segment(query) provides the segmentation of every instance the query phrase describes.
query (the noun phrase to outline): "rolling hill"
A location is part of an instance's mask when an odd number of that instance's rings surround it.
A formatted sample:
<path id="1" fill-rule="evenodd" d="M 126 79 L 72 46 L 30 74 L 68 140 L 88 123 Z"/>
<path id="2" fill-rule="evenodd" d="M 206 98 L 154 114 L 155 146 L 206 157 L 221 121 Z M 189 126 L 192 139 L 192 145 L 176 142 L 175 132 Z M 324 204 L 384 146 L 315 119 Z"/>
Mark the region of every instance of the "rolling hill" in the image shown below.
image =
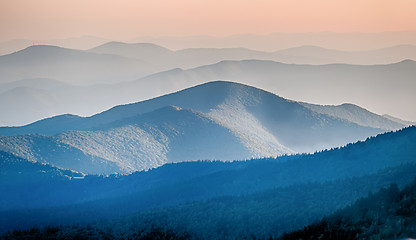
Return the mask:
<path id="1" fill-rule="evenodd" d="M 359 238 L 372 239 L 408 239 L 416 235 L 415 227 L 416 219 L 416 180 L 402 189 L 399 189 L 397 184 L 392 184 L 388 187 L 383 188 L 378 192 L 369 194 L 367 197 L 359 199 L 353 204 L 345 208 L 340 210 L 316 223 L 305 226 L 301 229 L 284 235 L 279 239 L 283 240 L 298 239 L 311 239 L 319 237 L 323 237 L 326 239 L 355 239 Z"/>
<path id="2" fill-rule="evenodd" d="M 244 159 L 250 157 L 250 153 L 230 131 L 214 122 L 203 114 L 187 110 L 182 110 L 176 107 L 166 107 L 149 113 L 118 121 L 89 130 L 81 131 L 67 131 L 55 136 L 31 135 L 24 135 L 8 137 L 2 137 L 0 141 L 1 149 L 27 159 L 34 161 L 45 162 L 63 168 L 70 169 L 90 174 L 126 173 L 150 169 L 171 162 L 219 159 L 229 161 L 236 159 Z"/>
<path id="3" fill-rule="evenodd" d="M 56 79 L 70 84 L 83 85 L 88 85 L 101 83 L 117 83 L 123 81 L 133 80 L 149 74 L 157 72 L 157 68 L 142 60 L 125 58 L 117 55 L 91 53 L 79 50 L 75 50 L 45 45 L 35 45 L 7 55 L 0 56 L 0 75 L 1 83 L 8 83 L 24 79 L 37 78 L 49 78 Z"/>
<path id="4" fill-rule="evenodd" d="M 0 150 L 33 162 L 42 163 L 65 169 L 69 169 L 86 173 L 95 174 L 109 174 L 122 171 L 120 167 L 112 161 L 95 156 L 89 155 L 77 148 L 59 141 L 55 138 L 36 134 L 36 135 L 5 137 L 0 137 Z"/>
<path id="5" fill-rule="evenodd" d="M 0 93 L 3 100 L 0 104 L 0 109 L 8 110 L 9 114 L 3 116 L 0 120 L 10 126 L 24 125 L 40 119 L 66 113 L 84 116 L 90 116 L 117 105 L 141 101 L 163 95 L 211 81 L 224 80 L 237 82 L 268 90 L 283 97 L 309 103 L 352 103 L 358 105 L 378 114 L 387 114 L 407 120 L 415 119 L 416 113 L 411 104 L 416 100 L 412 91 L 416 87 L 412 77 L 416 74 L 416 63 L 409 60 L 394 64 L 366 66 L 335 64 L 318 66 L 302 65 L 290 65 L 270 61 L 246 60 L 244 61 L 225 61 L 214 64 L 187 70 L 177 69 L 162 72 L 129 82 L 112 85 L 75 86 L 71 85 L 58 87 L 60 82 L 53 83 L 51 87 L 43 86 L 43 82 L 38 79 L 26 80 L 26 84 L 15 84 L 13 89 L 9 88 L 14 84 L 1 85 L 0 88 L 8 91 Z M 17 100 L 7 93 L 15 90 L 22 93 L 22 97 Z M 29 111 L 25 104 L 38 111 Z M 31 91 L 22 91 L 23 87 L 28 87 Z M 42 94 L 35 94 L 41 90 Z M 35 97 L 35 101 L 29 101 Z"/>
<path id="6" fill-rule="evenodd" d="M 246 60 L 242 61 L 224 61 L 214 64 L 187 70 L 177 69 L 152 75 L 139 80 L 128 83 L 120 84 L 122 91 L 128 95 L 132 95 L 133 89 L 151 89 L 150 86 L 157 90 L 157 94 L 162 94 L 173 90 L 171 86 L 182 88 L 214 80 L 229 80 L 265 89 L 286 98 L 311 103 L 319 102 L 338 103 L 356 103 L 377 113 L 386 113 L 406 119 L 414 119 L 416 115 L 410 103 L 416 101 L 411 90 L 416 88 L 413 77 L 416 73 L 416 65 L 414 61 L 408 60 L 393 64 L 365 66 L 341 64 L 319 65 L 320 66 L 285 64 L 271 61 Z M 407 109 L 406 113 L 399 111 L 396 106 L 402 106 Z M 175 85 L 169 85 L 173 80 L 175 80 Z M 144 96 L 152 97 L 144 93 Z"/>
<path id="7" fill-rule="evenodd" d="M 117 106 L 109 110 L 87 118 L 65 115 L 50 118 L 22 127 L 0 128 L 1 140 L 0 149 L 34 161 L 39 161 L 82 172 L 107 174 L 113 172 L 125 173 L 157 167 L 169 162 L 204 160 L 241 160 L 256 157 L 268 157 L 301 152 L 311 152 L 341 146 L 386 131 L 381 128 L 361 125 L 354 119 L 314 111 L 300 103 L 285 99 L 273 94 L 250 86 L 229 82 L 218 81 L 201 85 L 168 95 L 133 104 Z M 379 116 L 379 126 L 395 127 L 399 128 L 400 124 Z M 68 145 L 83 157 L 77 157 L 78 161 L 66 160 Z M 97 167 L 92 163 L 102 164 L 107 163 L 109 167 L 104 169 Z M 56 150 L 53 155 L 45 144 L 52 144 Z M 363 110 L 365 114 L 374 117 L 375 115 Z M 38 144 L 36 139 L 42 139 L 47 142 L 40 141 Z M 42 136 L 30 134 L 43 134 Z"/>
<path id="8" fill-rule="evenodd" d="M 1 231 L 23 227 L 81 223 L 81 225 L 64 227 L 64 232 L 80 231 L 79 227 L 97 228 L 97 232 L 118 236 L 134 235 L 140 228 L 159 227 L 181 233 L 186 232 L 203 239 L 237 239 L 243 237 L 254 236 L 262 238 L 277 237 L 284 233 L 314 222 L 323 216 L 354 202 L 355 200 L 390 184 L 396 183 L 400 188 L 415 179 L 415 127 L 410 127 L 399 131 L 387 133 L 341 148 L 308 155 L 285 156 L 274 159 L 259 159 L 242 162 L 223 163 L 219 162 L 194 162 L 170 164 L 145 172 L 139 172 L 126 176 L 114 176 L 105 178 L 86 175 L 84 180 L 68 181 L 59 192 L 51 192 L 51 196 L 40 198 L 37 202 L 17 209 L 0 212 L 0 221 L 3 227 Z M 51 204 L 52 208 L 27 209 L 37 204 Z M 6 203 L 17 195 L 7 195 Z M 56 203 L 41 203 L 56 198 Z M 67 205 L 69 195 L 74 204 Z M 64 198 L 65 206 L 60 204 L 59 198 Z M 46 189 L 54 187 L 45 185 Z"/>

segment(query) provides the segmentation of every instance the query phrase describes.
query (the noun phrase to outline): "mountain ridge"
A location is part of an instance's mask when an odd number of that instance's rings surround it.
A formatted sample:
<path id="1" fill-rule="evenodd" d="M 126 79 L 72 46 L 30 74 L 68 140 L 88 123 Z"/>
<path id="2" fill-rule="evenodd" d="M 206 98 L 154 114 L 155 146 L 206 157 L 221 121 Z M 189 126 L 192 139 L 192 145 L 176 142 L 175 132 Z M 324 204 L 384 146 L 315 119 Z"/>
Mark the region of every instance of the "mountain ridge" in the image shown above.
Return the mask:
<path id="1" fill-rule="evenodd" d="M 120 81 L 120 79 L 128 80 L 132 80 L 151 73 L 157 72 L 156 67 L 142 60 L 123 57 L 118 55 L 91 53 L 84 51 L 58 47 L 49 45 L 33 45 L 17 52 L 6 55 L 0 56 L 0 75 L 3 84 L 4 83 L 30 78 L 50 78 L 55 79 L 72 84 L 84 85 L 88 85 L 96 83 L 115 83 Z M 24 68 L 26 71 L 17 71 Z"/>
<path id="2" fill-rule="evenodd" d="M 23 151 L 23 157 L 28 156 L 42 158 L 43 154 L 50 155 L 47 151 L 35 156 L 26 154 L 41 146 L 26 144 L 33 141 L 33 136 L 24 134 L 31 133 L 44 134 L 43 138 L 55 145 L 61 143 L 69 146 L 79 152 L 87 162 L 97 158 L 108 163 L 109 169 L 102 172 L 107 175 L 110 171 L 125 173 L 157 167 L 169 162 L 204 160 L 220 160 L 227 161 L 276 156 L 288 154 L 310 152 L 341 146 L 386 131 L 379 128 L 363 126 L 348 120 L 313 111 L 300 103 L 285 99 L 267 91 L 237 83 L 222 81 L 216 81 L 200 85 L 171 94 L 137 103 L 117 106 L 99 114 L 86 118 L 70 115 L 63 115 L 18 128 L 0 128 L 0 134 L 16 135 L 8 137 L 4 136 L 0 146 L 11 152 L 18 153 L 21 146 L 26 146 L 27 150 Z M 91 173 L 91 167 L 74 165 L 74 170 Z M 63 149 L 58 147 L 55 153 L 65 155 Z M 14 146 L 6 145 L 13 140 Z"/>
<path id="3" fill-rule="evenodd" d="M 406 59 L 412 59 L 416 60 L 416 46 L 409 44 L 401 44 L 377 49 L 361 51 L 352 51 L 338 50 L 312 45 L 302 45 L 295 47 L 280 50 L 266 51 L 253 50 L 245 47 L 236 47 L 212 48 L 208 47 L 192 48 L 186 48 L 174 51 L 151 43 L 135 43 L 109 42 L 88 50 L 90 52 L 115 54 L 127 57 L 147 60 L 155 64 L 156 62 L 163 63 L 166 68 L 172 68 L 176 67 L 189 68 L 210 64 L 224 60 L 245 60 L 249 59 L 266 60 L 271 60 L 285 63 L 306 64 L 318 65 L 334 63 L 340 63 L 366 65 L 387 64 L 397 62 Z M 150 47 L 146 49 L 142 48 L 147 44 Z M 150 51 L 152 51 L 152 47 L 154 50 L 150 56 Z M 173 61 L 176 65 L 172 65 Z"/>
<path id="4" fill-rule="evenodd" d="M 375 114 L 369 111 L 354 104 L 349 103 L 345 103 L 340 105 L 319 105 L 304 103 L 300 103 L 304 106 L 311 109 L 316 112 L 347 120 L 353 122 L 362 126 L 367 126 L 376 127 L 388 130 L 394 130 L 400 128 L 407 122 L 403 121 L 401 123 L 399 119 L 389 118 Z"/>
<path id="5" fill-rule="evenodd" d="M 56 97 L 61 101 L 49 103 L 53 105 L 49 108 L 45 105 L 35 107 L 40 109 L 45 108 L 44 117 L 66 113 L 88 116 L 98 113 L 117 105 L 141 101 L 174 92 L 211 81 L 222 80 L 232 81 L 264 89 L 289 99 L 312 103 L 321 103 L 339 104 L 347 102 L 352 102 L 379 114 L 388 114 L 405 119 L 412 119 L 415 113 L 409 105 L 415 98 L 411 90 L 415 87 L 412 77 L 415 73 L 416 65 L 414 61 L 407 61 L 395 64 L 385 65 L 363 66 L 336 64 L 320 66 L 284 64 L 271 61 L 244 60 L 246 61 L 225 61 L 218 63 L 187 70 L 174 69 L 131 81 L 113 85 L 97 85 L 86 87 L 64 87 L 53 90 L 46 90 L 49 97 Z M 16 116 L 21 108 L 24 112 L 24 107 L 14 103 L 12 98 L 6 106 L 3 102 L 3 108 L 14 108 L 16 112 L 2 117 L 2 122 L 16 122 L 18 118 L 21 126 L 39 119 L 28 114 L 24 123 L 20 117 Z M 398 106 L 404 106 L 410 110 L 405 112 L 399 110 Z M 400 89 L 401 95 L 396 94 Z M 381 87 L 386 85 L 386 89 Z M 51 112 L 56 114 L 46 114 Z"/>

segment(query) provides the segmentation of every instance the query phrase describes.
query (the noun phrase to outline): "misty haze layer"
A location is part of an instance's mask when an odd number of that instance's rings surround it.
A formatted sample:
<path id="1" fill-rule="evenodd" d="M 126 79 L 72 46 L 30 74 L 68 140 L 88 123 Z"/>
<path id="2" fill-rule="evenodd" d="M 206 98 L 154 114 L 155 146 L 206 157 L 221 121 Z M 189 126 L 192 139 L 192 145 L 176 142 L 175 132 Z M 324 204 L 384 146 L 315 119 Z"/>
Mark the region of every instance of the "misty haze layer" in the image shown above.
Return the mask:
<path id="1" fill-rule="evenodd" d="M 252 34 L 241 34 L 224 37 L 201 36 L 177 37 L 138 37 L 121 40 L 118 38 L 112 38 L 108 39 L 91 36 L 87 36 L 55 40 L 41 40 L 19 39 L 0 42 L 0 55 L 8 54 L 23 49 L 32 45 L 52 45 L 83 50 L 89 49 L 105 43 L 113 39 L 120 41 L 131 43 L 143 42 L 156 44 L 174 50 L 178 50 L 190 48 L 246 48 L 261 51 L 272 52 L 302 46 L 317 46 L 328 49 L 332 49 L 340 51 L 367 51 L 401 45 L 416 45 L 416 31 L 396 31 L 373 33 L 361 33 L 347 32 L 343 33 L 329 32 L 291 33 L 274 33 L 266 35 Z"/>
<path id="2" fill-rule="evenodd" d="M 408 120 L 416 120 L 416 113 L 413 104 L 416 100 L 412 90 L 416 88 L 414 79 L 416 62 L 408 60 L 393 64 L 364 66 L 341 64 L 317 65 L 302 65 L 284 64 L 267 60 L 243 60 L 252 58 L 267 59 L 278 59 L 284 55 L 301 62 L 316 61 L 312 59 L 326 56 L 330 59 L 338 59 L 342 62 L 359 60 L 371 62 L 376 60 L 388 62 L 406 57 L 416 57 L 414 46 L 402 46 L 366 52 L 341 52 L 312 47 L 304 47 L 271 53 L 261 52 L 244 49 L 189 49 L 174 51 L 152 44 L 128 44 L 111 42 L 87 51 L 73 50 L 50 46 L 33 46 L 18 52 L 0 57 L 0 73 L 2 84 L 0 84 L 0 109 L 3 114 L 0 123 L 4 126 L 24 125 L 44 118 L 67 113 L 86 116 L 98 113 L 119 104 L 124 104 L 148 99 L 207 82 L 223 79 L 263 88 L 286 98 L 312 103 L 331 104 L 354 103 L 380 114 L 386 114 Z M 174 69 L 139 78 L 152 72 L 170 68 Z M 208 63 L 204 66 L 184 70 L 179 68 L 188 68 Z M 306 57 L 303 54 L 315 57 Z"/>

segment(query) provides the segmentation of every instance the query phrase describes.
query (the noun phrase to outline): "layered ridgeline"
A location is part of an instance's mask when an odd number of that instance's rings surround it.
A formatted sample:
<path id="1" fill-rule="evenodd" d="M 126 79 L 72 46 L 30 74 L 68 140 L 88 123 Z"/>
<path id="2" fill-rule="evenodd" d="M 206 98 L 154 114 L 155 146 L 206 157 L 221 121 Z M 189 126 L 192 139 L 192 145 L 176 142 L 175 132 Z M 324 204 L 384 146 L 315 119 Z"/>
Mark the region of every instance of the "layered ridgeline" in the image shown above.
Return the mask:
<path id="1" fill-rule="evenodd" d="M 307 45 L 270 52 L 253 50 L 246 48 L 188 48 L 174 51 L 151 43 L 135 43 L 109 42 L 88 50 L 88 52 L 110 54 L 131 58 L 144 60 L 155 65 L 161 66 L 165 68 L 191 68 L 214 63 L 225 60 L 244 60 L 248 59 L 271 60 L 284 63 L 307 64 L 322 64 L 341 63 L 365 65 L 384 64 L 388 64 L 398 62 L 407 59 L 411 59 L 416 60 L 416 46 L 412 45 L 398 45 L 390 47 L 364 51 L 342 51 L 315 46 Z"/>
<path id="2" fill-rule="evenodd" d="M 161 69 L 142 60 L 123 57 L 118 55 L 104 54 L 100 54 L 77 50 L 45 45 L 35 45 L 7 55 L 0 56 L 0 84 L 7 83 L 24 79 L 43 78 L 57 79 L 64 82 L 79 85 L 88 85 L 100 83 L 117 83 L 123 81 L 133 80 L 146 75 L 156 72 Z"/>
<path id="3" fill-rule="evenodd" d="M 3 193 L 0 216 L 2 231 L 18 228 L 26 229 L 48 225 L 73 224 L 80 223 L 81 225 L 53 228 L 48 228 L 43 231 L 14 232 L 10 234 L 44 234 L 58 238 L 74 236 L 96 239 L 107 237 L 119 239 L 138 238 L 154 231 L 166 232 L 179 236 L 194 237 L 200 239 L 230 239 L 278 237 L 284 233 L 314 222 L 368 194 L 395 182 L 400 188 L 415 178 L 416 162 L 416 127 L 411 127 L 399 131 L 383 134 L 355 144 L 349 144 L 345 147 L 308 155 L 300 155 L 280 157 L 276 159 L 260 159 L 241 162 L 193 162 L 170 164 L 145 172 L 138 172 L 130 175 L 105 177 L 87 176 L 74 172 L 60 170 L 50 166 L 26 163 L 24 170 L 20 170 L 23 160 L 5 153 L 0 154 L 2 162 L 1 189 Z M 115 219 L 110 221 L 99 222 L 104 219 Z M 22 186 L 33 186 L 28 189 Z"/>
<path id="4" fill-rule="evenodd" d="M 405 125 L 372 113 L 355 106 L 353 111 L 340 106 L 337 111 L 328 111 L 323 107 L 308 105 L 285 99 L 271 93 L 259 89 L 236 83 L 219 81 L 201 85 L 175 93 L 133 104 L 117 106 L 105 112 L 86 118 L 69 115 L 64 115 L 44 120 L 22 127 L 0 128 L 0 150 L 8 152 L 29 160 L 51 164 L 60 167 L 93 174 L 126 173 L 157 167 L 170 162 L 205 160 L 220 160 L 224 161 L 249 159 L 255 157 L 273 157 L 286 154 L 309 152 L 340 146 L 389 130 L 401 128 Z"/>
<path id="5" fill-rule="evenodd" d="M 211 81 L 220 80 L 232 81 L 262 88 L 290 99 L 301 100 L 305 102 L 356 103 L 378 113 L 388 113 L 393 116 L 411 120 L 415 118 L 416 113 L 410 104 L 416 101 L 413 91 L 416 87 L 414 79 L 416 72 L 416 62 L 409 60 L 393 64 L 364 66 L 340 64 L 321 65 L 317 66 L 286 64 L 271 61 L 249 60 L 241 61 L 224 61 L 213 64 L 185 70 L 177 68 L 140 78 L 138 74 L 134 81 L 124 82 L 127 78 L 120 76 L 115 78 L 119 83 L 107 85 L 77 86 L 77 81 L 83 79 L 83 76 L 62 79 L 49 75 L 29 75 L 27 79 L 7 83 L 0 86 L 0 110 L 3 114 L 0 119 L 0 124 L 8 126 L 24 125 L 45 118 L 67 113 L 84 116 L 92 115 L 117 105 L 141 101 L 163 95 Z M 73 72 L 87 75 L 89 73 L 103 81 L 109 76 L 118 75 L 117 64 L 100 66 L 100 69 L 110 70 L 112 74 L 108 74 L 103 70 L 86 71 L 68 67 L 66 77 L 70 77 Z M 48 70 L 52 65 L 47 64 L 44 69 Z M 403 108 L 409 109 L 404 113 L 399 109 Z M 135 72 L 126 70 L 120 73 Z"/>

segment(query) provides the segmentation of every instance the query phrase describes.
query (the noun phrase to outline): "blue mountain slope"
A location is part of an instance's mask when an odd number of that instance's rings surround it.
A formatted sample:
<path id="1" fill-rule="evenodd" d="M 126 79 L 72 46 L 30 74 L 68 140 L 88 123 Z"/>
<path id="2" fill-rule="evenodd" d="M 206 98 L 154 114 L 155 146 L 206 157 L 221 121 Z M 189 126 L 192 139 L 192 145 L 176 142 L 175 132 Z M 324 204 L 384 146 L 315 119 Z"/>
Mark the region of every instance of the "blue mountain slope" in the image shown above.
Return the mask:
<path id="1" fill-rule="evenodd" d="M 51 136 L 34 134 L 4 137 L 0 137 L 0 149 L 34 161 L 47 163 L 60 167 L 93 174 L 129 173 L 154 168 L 167 163 L 202 160 L 218 160 L 227 161 L 248 159 L 253 155 L 248 148 L 227 128 L 217 123 L 205 114 L 190 110 L 184 110 L 173 106 L 169 106 L 154 111 L 102 125 L 97 126 L 88 130 L 74 130 Z M 61 116 L 61 118 L 66 117 L 70 120 L 71 116 Z M 280 146 L 274 146 L 277 152 Z"/>
<path id="2" fill-rule="evenodd" d="M 86 118 L 77 118 L 69 115 L 59 116 L 43 120 L 21 127 L 0 127 L 0 135 L 12 135 L 34 133 L 52 135 L 70 130 L 75 130 L 91 128 L 95 126 L 106 124 L 125 118 L 131 117 L 148 112 L 171 105 L 178 106 L 182 108 L 192 109 L 203 112 L 206 112 L 210 109 L 219 104 L 226 98 L 228 87 L 219 87 L 215 84 L 208 84 L 201 87 L 197 87 L 145 101 L 132 104 L 116 106 L 102 113 Z M 56 126 L 51 129 L 43 126 Z"/>
<path id="3" fill-rule="evenodd" d="M 48 164 L 62 168 L 94 174 L 109 174 L 121 171 L 121 167 L 112 161 L 95 156 L 89 155 L 76 148 L 64 143 L 55 137 L 45 136 L 36 134 L 34 135 L 26 135 L 7 137 L 0 137 L 0 151 L 8 152 L 25 159 L 36 162 Z"/>
<path id="4" fill-rule="evenodd" d="M 189 110 L 184 110 L 174 106 L 170 106 L 151 112 L 117 121 L 88 130 L 80 131 L 69 131 L 56 136 L 62 141 L 89 154 L 113 161 L 122 166 L 125 172 L 129 172 L 157 167 L 169 162 L 177 162 L 201 160 L 218 160 L 229 161 L 237 159 L 245 159 L 251 156 L 249 150 L 242 145 L 239 139 L 232 134 L 228 129 L 218 124 L 204 114 Z"/>
<path id="5" fill-rule="evenodd" d="M 26 206 L 50 206 L 57 198 L 50 195 L 59 195 L 64 193 L 65 197 L 59 199 L 63 202 L 73 202 L 74 198 L 68 194 L 67 190 L 72 178 L 82 178 L 85 176 L 78 172 L 57 168 L 47 164 L 29 161 L 6 152 L 0 151 L 0 191 L 3 195 L 0 199 L 0 210 L 13 209 L 19 209 Z"/>
<path id="6" fill-rule="evenodd" d="M 381 132 L 383 130 L 366 127 L 362 127 L 352 123 L 326 115 L 317 113 L 296 102 L 290 101 L 265 91 L 244 85 L 230 82 L 217 81 L 201 85 L 172 94 L 142 102 L 118 106 L 88 119 L 91 123 L 96 122 L 109 122 L 156 109 L 168 105 L 173 105 L 202 112 L 207 114 L 221 125 L 229 128 L 243 139 L 247 139 L 246 145 L 252 146 L 254 152 L 258 153 L 262 151 L 267 152 L 267 149 L 259 149 L 252 143 L 261 140 L 266 147 L 269 143 L 280 144 L 288 148 L 299 152 L 312 151 L 341 145 L 361 139 Z"/>
<path id="7" fill-rule="evenodd" d="M 117 106 L 105 112 L 87 118 L 65 117 L 58 117 L 17 128 L 0 128 L 0 135 L 12 135 L 25 133 L 56 134 L 70 130 L 81 130 L 92 129 L 102 125 L 148 112 L 171 105 L 200 112 L 205 114 L 218 124 L 228 129 L 239 138 L 245 147 L 249 149 L 254 157 L 271 156 L 288 153 L 299 152 L 312 152 L 316 150 L 338 146 L 355 141 L 383 132 L 383 130 L 359 125 L 340 118 L 315 112 L 299 103 L 282 98 L 266 91 L 240 84 L 229 82 L 218 81 L 204 84 L 175 93 L 137 103 Z M 51 128 L 45 127 L 50 124 Z"/>
<path id="8" fill-rule="evenodd" d="M 360 177 L 370 174 L 374 174 L 383 169 L 411 164 L 416 164 L 416 150 L 415 146 L 416 134 L 416 126 L 396 132 L 392 132 L 377 136 L 366 141 L 348 145 L 344 148 L 321 152 L 310 155 L 301 155 L 282 157 L 275 159 L 263 159 L 217 165 L 221 170 L 199 176 L 195 176 L 190 180 L 162 188 L 163 190 L 157 191 L 153 190 L 153 194 L 161 194 L 160 199 L 161 205 L 167 194 L 172 201 L 188 201 L 194 199 L 203 199 L 215 196 L 248 194 L 253 192 L 311 182 L 324 182 L 353 177 Z M 170 172 L 164 177 L 175 176 L 176 171 L 181 171 L 182 164 L 170 165 Z M 140 177 L 142 173 L 137 173 L 129 176 L 132 182 L 135 177 Z M 196 167 L 206 163 L 188 163 L 188 167 L 192 165 Z M 164 169 L 168 165 L 152 171 L 156 173 Z M 181 173 L 183 178 L 187 173 Z M 179 188 L 182 194 L 177 194 Z M 137 198 L 143 195 L 139 194 Z"/>
<path id="9" fill-rule="evenodd" d="M 85 196 L 84 192 L 99 193 L 100 200 L 65 207 L 28 211 L 1 212 L 1 222 L 7 222 L 7 227 L 15 227 L 19 216 L 24 217 L 29 224 L 72 223 L 82 221 L 95 221 L 99 219 L 119 216 L 149 209 L 202 200 L 191 204 L 144 215 L 139 215 L 139 222 L 149 219 L 157 222 L 157 216 L 166 216 L 162 219 L 173 219 L 176 211 L 182 212 L 174 223 L 187 228 L 204 232 L 199 226 L 193 226 L 184 220 L 186 215 L 196 221 L 203 215 L 203 211 L 212 211 L 222 209 L 227 219 L 243 210 L 250 214 L 268 214 L 259 216 L 269 231 L 277 222 L 289 230 L 317 219 L 323 215 L 349 203 L 371 191 L 397 181 L 402 184 L 412 180 L 414 176 L 416 149 L 416 127 L 410 127 L 397 132 L 386 133 L 359 143 L 351 144 L 343 148 L 325 151 L 311 155 L 301 155 L 282 157 L 275 159 L 263 159 L 229 163 L 199 162 L 170 164 L 147 172 L 140 172 L 126 176 L 103 178 L 86 178 L 78 183 L 76 190 L 70 190 L 71 196 L 83 196 L 73 200 L 76 204 L 86 200 L 94 200 L 94 196 Z M 281 215 L 300 220 L 290 225 L 284 225 L 285 218 L 273 217 L 270 211 L 264 211 L 263 207 L 272 205 Z M 299 206 L 298 211 L 291 211 L 290 202 L 295 200 L 297 195 L 308 202 Z M 206 200 L 224 196 L 236 196 L 229 200 L 222 198 L 210 201 Z M 66 196 L 52 193 L 51 197 L 57 200 Z M 214 215 L 208 214 L 210 221 L 220 221 Z M 211 222 L 206 224 L 216 231 L 218 226 Z M 322 205 L 321 197 L 326 197 L 329 205 Z M 282 229 L 274 229 L 274 233 L 282 233 Z M 304 218 L 305 211 L 313 217 Z M 324 195 L 316 193 L 321 191 L 325 191 Z M 284 197 L 290 193 L 291 198 Z M 327 199 L 332 195 L 334 200 Z M 227 227 L 228 234 L 232 231 Z M 343 198 L 347 192 L 348 198 Z M 230 209 L 225 206 L 235 206 Z M 258 233 L 258 229 L 251 230 Z M 38 220 L 40 215 L 42 220 Z M 342 201 L 338 202 L 339 197 Z"/>

